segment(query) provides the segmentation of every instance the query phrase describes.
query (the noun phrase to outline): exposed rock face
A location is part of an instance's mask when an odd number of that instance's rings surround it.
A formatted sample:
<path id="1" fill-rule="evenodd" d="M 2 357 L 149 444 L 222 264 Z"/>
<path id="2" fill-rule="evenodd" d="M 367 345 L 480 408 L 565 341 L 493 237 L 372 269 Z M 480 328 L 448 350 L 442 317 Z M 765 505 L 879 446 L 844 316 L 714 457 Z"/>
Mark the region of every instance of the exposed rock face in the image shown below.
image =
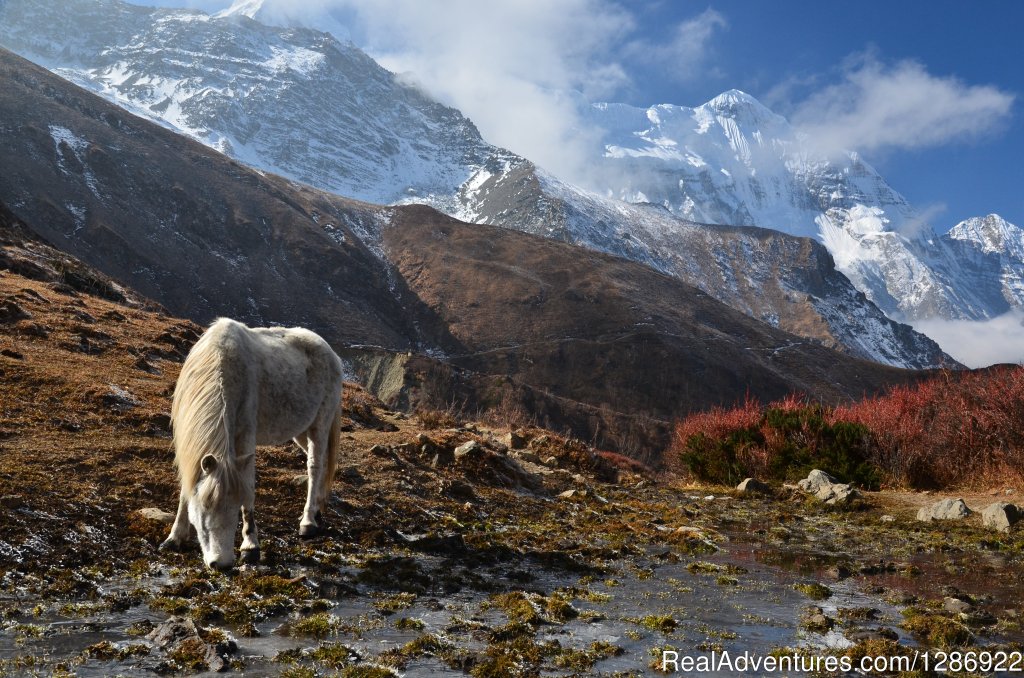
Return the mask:
<path id="1" fill-rule="evenodd" d="M 926 522 L 936 520 L 961 520 L 970 516 L 973 512 L 967 506 L 963 499 L 956 499 L 948 498 L 939 501 L 930 506 L 919 509 L 917 516 L 917 520 Z"/>
<path id="2" fill-rule="evenodd" d="M 983 526 L 1006 532 L 1024 517 L 1024 512 L 1016 505 L 1004 502 L 996 502 L 986 507 L 982 512 Z"/>

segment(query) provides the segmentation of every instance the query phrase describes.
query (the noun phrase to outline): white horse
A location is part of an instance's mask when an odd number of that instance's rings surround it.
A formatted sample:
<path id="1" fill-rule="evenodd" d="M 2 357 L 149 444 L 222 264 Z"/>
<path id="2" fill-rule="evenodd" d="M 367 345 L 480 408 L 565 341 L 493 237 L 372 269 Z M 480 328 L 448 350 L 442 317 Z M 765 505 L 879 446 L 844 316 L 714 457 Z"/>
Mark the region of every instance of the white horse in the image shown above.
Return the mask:
<path id="1" fill-rule="evenodd" d="M 303 538 L 316 535 L 335 472 L 339 444 L 342 362 L 322 337 L 303 328 L 251 328 L 224 317 L 213 323 L 191 350 L 182 367 L 173 398 L 172 417 L 176 463 L 181 483 L 177 517 L 161 548 L 183 549 L 189 535 L 189 521 L 196 528 L 205 563 L 212 568 L 229 568 L 233 563 L 234 542 L 240 511 L 243 526 L 242 561 L 255 562 L 259 557 L 259 544 L 254 512 L 256 445 L 294 441 L 306 452 L 308 476 L 307 497 L 298 532 Z"/>

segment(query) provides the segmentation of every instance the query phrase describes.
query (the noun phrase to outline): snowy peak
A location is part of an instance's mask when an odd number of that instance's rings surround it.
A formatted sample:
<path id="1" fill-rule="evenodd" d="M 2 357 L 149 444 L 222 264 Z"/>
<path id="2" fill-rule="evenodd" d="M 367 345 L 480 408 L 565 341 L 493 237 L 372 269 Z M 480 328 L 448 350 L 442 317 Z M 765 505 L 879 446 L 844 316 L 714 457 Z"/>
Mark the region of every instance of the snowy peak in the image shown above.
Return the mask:
<path id="1" fill-rule="evenodd" d="M 963 221 L 952 228 L 948 234 L 949 238 L 971 244 L 976 248 L 985 253 L 1005 254 L 1011 252 L 1024 250 L 1024 230 L 1009 222 L 996 214 L 990 214 L 984 217 L 973 217 Z"/>
<path id="2" fill-rule="evenodd" d="M 715 97 L 697 108 L 697 110 L 712 110 L 716 115 L 729 117 L 739 122 L 750 124 L 767 123 L 788 125 L 783 117 L 776 114 L 762 104 L 754 97 L 740 90 L 731 89 Z"/>
<path id="3" fill-rule="evenodd" d="M 214 17 L 241 16 L 245 16 L 251 19 L 256 19 L 263 8 L 264 0 L 236 0 L 230 7 L 215 14 Z"/>

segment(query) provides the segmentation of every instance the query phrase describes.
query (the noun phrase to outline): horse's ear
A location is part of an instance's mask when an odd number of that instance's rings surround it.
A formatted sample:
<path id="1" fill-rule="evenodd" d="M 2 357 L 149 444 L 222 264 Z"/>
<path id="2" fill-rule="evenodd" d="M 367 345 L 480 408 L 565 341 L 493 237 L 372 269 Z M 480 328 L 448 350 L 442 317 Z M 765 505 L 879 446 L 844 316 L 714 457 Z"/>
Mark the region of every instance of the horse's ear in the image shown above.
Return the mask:
<path id="1" fill-rule="evenodd" d="M 218 461 L 217 461 L 216 457 L 211 454 L 206 454 L 201 461 L 201 468 L 203 472 L 208 474 L 213 472 L 216 469 Z"/>

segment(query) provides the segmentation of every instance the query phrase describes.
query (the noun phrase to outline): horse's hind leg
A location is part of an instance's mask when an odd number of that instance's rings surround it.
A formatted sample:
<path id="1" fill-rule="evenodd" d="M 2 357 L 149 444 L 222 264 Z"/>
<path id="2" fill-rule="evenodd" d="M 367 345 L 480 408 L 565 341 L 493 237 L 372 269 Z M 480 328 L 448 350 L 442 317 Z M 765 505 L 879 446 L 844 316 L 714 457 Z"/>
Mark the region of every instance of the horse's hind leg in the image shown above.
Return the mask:
<path id="1" fill-rule="evenodd" d="M 184 549 L 189 535 L 189 522 L 187 513 L 188 499 L 183 493 L 179 491 L 179 502 L 176 516 L 169 535 L 160 545 L 160 550 L 172 550 L 179 551 Z"/>
<path id="2" fill-rule="evenodd" d="M 304 434 L 297 437 L 295 441 L 305 448 L 307 459 L 307 497 L 300 523 L 299 533 L 301 537 L 312 537 L 317 535 L 319 531 L 323 499 L 322 494 L 323 476 L 326 472 L 327 441 L 329 426 L 325 428 L 317 423 Z M 304 439 L 305 445 L 299 442 Z"/>

